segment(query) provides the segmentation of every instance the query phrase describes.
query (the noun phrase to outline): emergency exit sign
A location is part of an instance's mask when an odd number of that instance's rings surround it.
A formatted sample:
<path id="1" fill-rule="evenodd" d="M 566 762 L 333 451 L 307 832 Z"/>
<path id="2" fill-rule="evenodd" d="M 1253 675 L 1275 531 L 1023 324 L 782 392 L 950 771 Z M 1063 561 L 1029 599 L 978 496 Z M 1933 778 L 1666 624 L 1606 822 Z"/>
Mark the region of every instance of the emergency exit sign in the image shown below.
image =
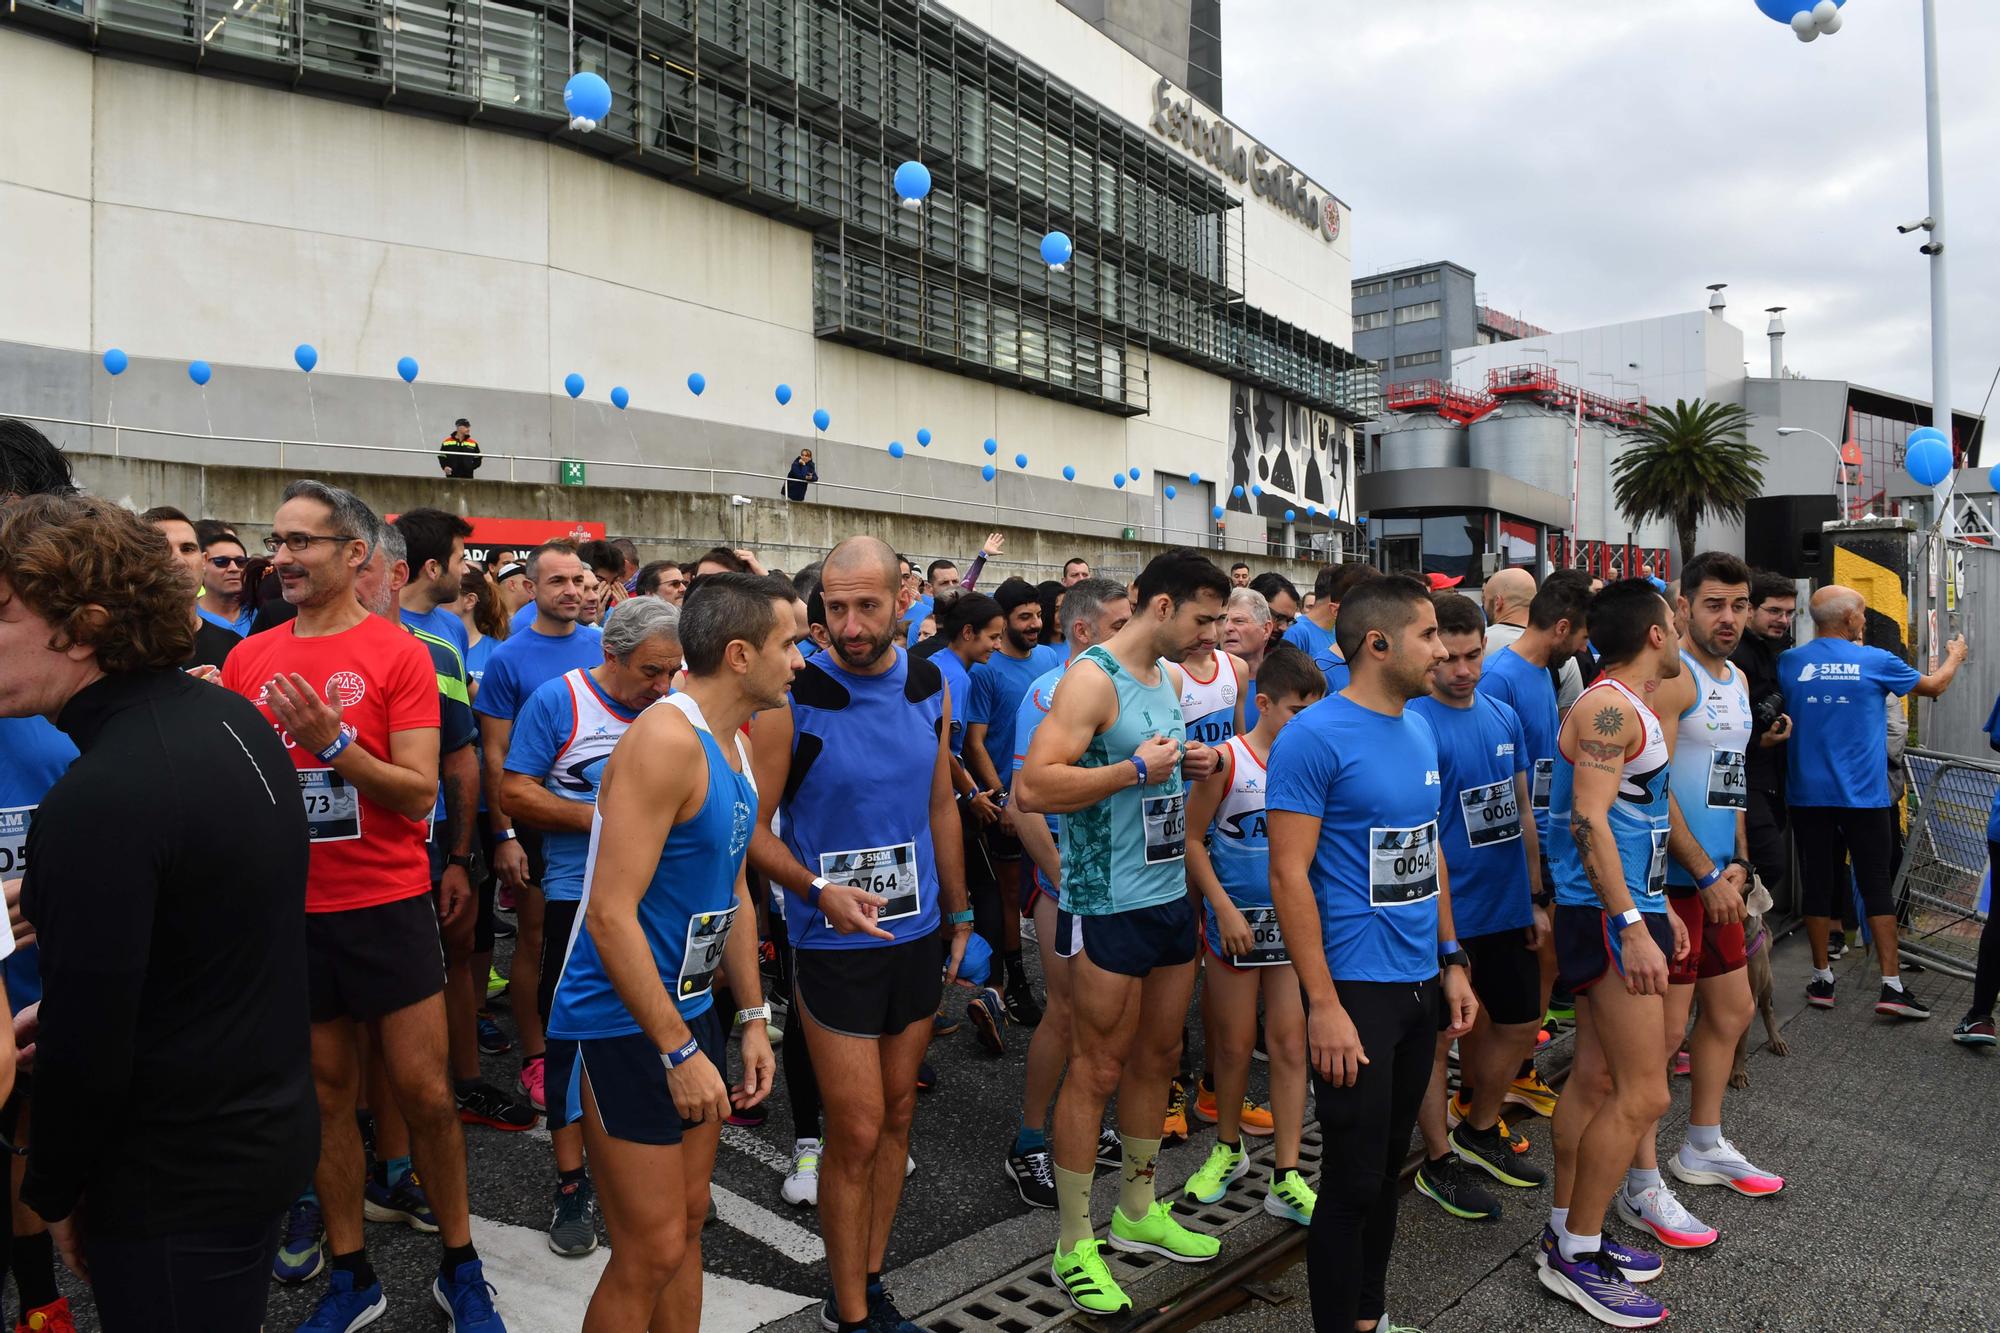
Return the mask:
<path id="1" fill-rule="evenodd" d="M 559 484 L 566 487 L 571 486 L 580 487 L 586 485 L 586 466 L 583 460 L 564 459 L 560 461 L 559 474 Z"/>

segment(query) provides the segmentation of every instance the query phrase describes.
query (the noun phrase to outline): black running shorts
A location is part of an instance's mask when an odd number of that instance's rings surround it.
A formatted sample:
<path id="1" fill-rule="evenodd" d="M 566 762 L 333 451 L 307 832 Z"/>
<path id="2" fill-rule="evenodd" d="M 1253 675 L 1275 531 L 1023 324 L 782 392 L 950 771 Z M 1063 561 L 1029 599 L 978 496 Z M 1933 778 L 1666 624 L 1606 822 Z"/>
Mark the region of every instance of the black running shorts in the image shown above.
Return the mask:
<path id="1" fill-rule="evenodd" d="M 1612 930 L 1606 913 L 1599 907 L 1557 905 L 1554 922 L 1560 986 L 1573 995 L 1583 994 L 1609 971 L 1621 978 L 1625 975 L 1622 953 L 1622 937 Z M 1648 931 L 1671 968 L 1674 956 L 1673 927 L 1666 913 L 1642 913 Z"/>
<path id="2" fill-rule="evenodd" d="M 1528 944 L 1528 931 L 1515 928 L 1459 940 L 1460 945 L 1469 957 L 1472 987 L 1480 1004 L 1494 1024 L 1508 1026 L 1538 1022 L 1542 1016 L 1539 954 Z"/>
<path id="3" fill-rule="evenodd" d="M 673 1100 L 662 1055 L 647 1035 L 641 1033 L 602 1038 L 547 1040 L 547 1099 L 551 1130 L 582 1122 L 583 1081 L 587 1073 L 590 1094 L 607 1133 L 623 1141 L 662 1146 L 679 1145 L 685 1132 L 702 1122 L 685 1120 Z M 727 1028 L 715 1005 L 685 1022 L 700 1048 L 727 1084 Z"/>
<path id="4" fill-rule="evenodd" d="M 445 962 L 433 897 L 428 890 L 398 901 L 359 909 L 307 914 L 307 960 L 310 1021 L 318 1023 L 344 1018 L 362 1021 L 377 1019 L 442 993 L 445 982 Z"/>
<path id="5" fill-rule="evenodd" d="M 899 943 L 846 948 L 798 948 L 794 950 L 795 993 L 798 1006 L 817 1026 L 841 1035 L 870 1039 L 896 1035 L 917 1021 L 931 1022 L 942 998 L 942 972 L 948 953 L 948 933 L 944 929 Z"/>
<path id="6" fill-rule="evenodd" d="M 1182 895 L 1153 906 L 1097 915 L 1078 915 L 1061 908 L 1057 918 L 1056 953 L 1068 959 L 1083 951 L 1091 963 L 1105 971 L 1132 977 L 1143 977 L 1155 969 L 1191 963 L 1202 945 L 1200 919 L 1190 897 Z"/>
<path id="7" fill-rule="evenodd" d="M 580 900 L 567 901 L 549 901 L 545 903 L 537 992 L 537 1010 L 545 1026 L 548 1021 L 556 988 L 567 954 L 570 937 L 582 905 Z"/>

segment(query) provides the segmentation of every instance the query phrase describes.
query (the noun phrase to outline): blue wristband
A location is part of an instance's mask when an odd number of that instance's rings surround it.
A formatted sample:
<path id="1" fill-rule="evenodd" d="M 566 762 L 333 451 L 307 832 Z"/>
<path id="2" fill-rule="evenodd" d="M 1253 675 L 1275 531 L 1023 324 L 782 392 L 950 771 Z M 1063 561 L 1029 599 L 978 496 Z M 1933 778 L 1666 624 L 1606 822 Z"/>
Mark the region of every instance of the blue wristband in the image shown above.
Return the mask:
<path id="1" fill-rule="evenodd" d="M 1130 761 L 1135 767 L 1137 774 L 1137 781 L 1135 785 L 1146 785 L 1148 778 L 1148 770 L 1144 761 L 1136 755 L 1130 756 Z"/>
<path id="2" fill-rule="evenodd" d="M 352 726 L 343 723 L 335 740 L 326 748 L 316 752 L 316 756 L 321 762 L 331 764 L 356 738 L 357 732 Z"/>
<path id="3" fill-rule="evenodd" d="M 948 920 L 952 925 L 971 924 L 974 919 L 974 913 L 970 910 L 948 913 Z"/>
<path id="4" fill-rule="evenodd" d="M 698 1040 L 691 1036 L 687 1043 L 673 1052 L 664 1053 L 661 1058 L 668 1068 L 677 1068 L 698 1053 L 700 1049 Z"/>
<path id="5" fill-rule="evenodd" d="M 1697 890 L 1705 890 L 1715 884 L 1726 873 L 1727 863 L 1714 866 L 1710 872 L 1696 881 Z"/>
<path id="6" fill-rule="evenodd" d="M 817 909 L 822 891 L 828 882 L 822 877 L 816 877 L 809 886 L 805 896 L 810 907 Z"/>

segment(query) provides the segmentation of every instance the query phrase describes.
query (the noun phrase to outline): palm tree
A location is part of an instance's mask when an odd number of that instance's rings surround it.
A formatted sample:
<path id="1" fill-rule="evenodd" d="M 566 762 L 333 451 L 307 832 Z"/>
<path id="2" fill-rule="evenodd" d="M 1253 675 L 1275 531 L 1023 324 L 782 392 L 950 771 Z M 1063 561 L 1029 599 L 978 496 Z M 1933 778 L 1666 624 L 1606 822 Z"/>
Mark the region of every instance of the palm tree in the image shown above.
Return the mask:
<path id="1" fill-rule="evenodd" d="M 1694 559 L 1698 525 L 1704 519 L 1741 520 L 1747 501 L 1762 493 L 1764 453 L 1747 442 L 1745 431 L 1750 416 L 1743 407 L 1727 403 L 1682 399 L 1672 409 L 1651 405 L 1646 419 L 1629 433 L 1634 443 L 1613 464 L 1615 498 L 1619 509 L 1634 526 L 1656 519 L 1672 521 L 1678 536 L 1681 569 Z"/>

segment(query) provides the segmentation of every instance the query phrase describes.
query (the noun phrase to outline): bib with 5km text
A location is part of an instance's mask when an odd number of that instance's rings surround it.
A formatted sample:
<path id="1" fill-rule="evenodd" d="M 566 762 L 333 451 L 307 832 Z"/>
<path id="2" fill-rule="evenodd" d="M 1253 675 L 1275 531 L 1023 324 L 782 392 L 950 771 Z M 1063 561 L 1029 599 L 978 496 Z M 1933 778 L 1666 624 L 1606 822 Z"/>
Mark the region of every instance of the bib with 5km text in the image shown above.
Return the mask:
<path id="1" fill-rule="evenodd" d="M 1464 789 L 1459 794 L 1469 845 L 1475 848 L 1519 839 L 1521 835 L 1520 813 L 1513 779 L 1509 778 L 1498 782 Z"/>
<path id="2" fill-rule="evenodd" d="M 876 915 L 876 922 L 884 923 L 916 915 L 921 911 L 916 846 L 914 841 L 883 847 L 824 853 L 820 857 L 819 874 L 833 883 L 849 884 L 881 896 L 886 900 Z"/>
<path id="3" fill-rule="evenodd" d="M 1402 906 L 1435 898 L 1440 892 L 1438 878 L 1438 835 L 1436 821 L 1412 828 L 1371 828 L 1369 832 L 1370 858 L 1370 901 L 1376 907 Z"/>
<path id="4" fill-rule="evenodd" d="M 309 841 L 326 842 L 359 839 L 362 835 L 358 792 L 339 774 L 330 768 L 299 770 L 298 777 L 308 823 Z"/>

